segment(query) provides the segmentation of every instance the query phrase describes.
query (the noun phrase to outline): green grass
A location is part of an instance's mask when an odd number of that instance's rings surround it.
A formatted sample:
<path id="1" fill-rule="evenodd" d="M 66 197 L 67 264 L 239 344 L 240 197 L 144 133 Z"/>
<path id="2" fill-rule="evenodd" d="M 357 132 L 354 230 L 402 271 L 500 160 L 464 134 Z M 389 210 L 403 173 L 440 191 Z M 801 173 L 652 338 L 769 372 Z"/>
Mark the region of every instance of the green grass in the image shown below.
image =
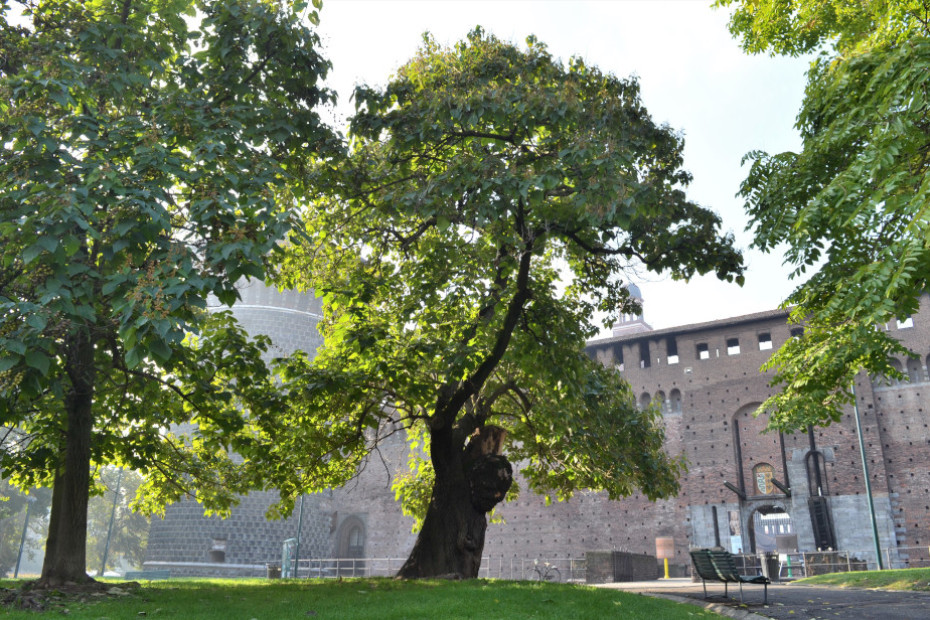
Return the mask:
<path id="1" fill-rule="evenodd" d="M 612 590 L 573 585 L 489 580 L 457 582 L 443 581 L 397 581 L 386 579 L 314 580 L 244 580 L 173 579 L 147 583 L 123 597 L 100 597 L 94 602 L 62 601 L 43 613 L 0 608 L 0 618 L 21 618 L 34 620 L 66 614 L 68 618 L 93 620 L 186 619 L 220 620 L 355 619 L 399 620 L 406 619 L 468 619 L 487 620 L 502 619 L 603 620 L 621 617 L 625 620 L 668 620 L 722 617 L 698 607 Z M 12 587 L 17 582 L 3 581 L 0 587 Z"/>
<path id="2" fill-rule="evenodd" d="M 930 591 L 930 568 L 915 568 L 909 569 L 836 573 L 826 574 L 798 580 L 798 583 L 814 585 L 825 585 L 839 587 L 872 588 L 877 589 L 897 590 Z"/>

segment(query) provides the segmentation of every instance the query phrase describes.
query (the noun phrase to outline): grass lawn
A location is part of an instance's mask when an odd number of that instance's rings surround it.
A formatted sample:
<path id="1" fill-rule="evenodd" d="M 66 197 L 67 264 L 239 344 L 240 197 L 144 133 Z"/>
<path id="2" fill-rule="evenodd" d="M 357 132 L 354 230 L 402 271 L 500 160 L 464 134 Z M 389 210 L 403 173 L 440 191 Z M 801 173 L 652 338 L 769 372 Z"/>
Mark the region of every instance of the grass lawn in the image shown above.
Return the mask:
<path id="1" fill-rule="evenodd" d="M 878 589 L 924 591 L 930 591 L 930 568 L 915 568 L 909 569 L 836 573 L 821 575 L 799 580 L 798 583 L 814 585 L 824 585 L 840 587 L 874 588 Z"/>
<path id="2" fill-rule="evenodd" d="M 0 618 L 38 619 L 66 614 L 68 618 L 95 620 L 161 619 L 270 620 L 304 619 L 330 620 L 376 619 L 381 620 L 421 619 L 432 620 L 468 618 L 482 620 L 531 618 L 561 620 L 623 618 L 627 620 L 668 620 L 722 617 L 698 607 L 612 590 L 564 584 L 486 580 L 460 582 L 440 581 L 397 581 L 386 579 L 310 580 L 266 580 L 173 579 L 145 583 L 141 588 L 125 588 L 127 594 L 100 596 L 91 601 L 59 599 L 42 612 L 0 608 Z M 17 582 L 7 580 L 0 582 L 2 588 L 16 587 Z M 120 581 L 107 581 L 119 590 Z"/>

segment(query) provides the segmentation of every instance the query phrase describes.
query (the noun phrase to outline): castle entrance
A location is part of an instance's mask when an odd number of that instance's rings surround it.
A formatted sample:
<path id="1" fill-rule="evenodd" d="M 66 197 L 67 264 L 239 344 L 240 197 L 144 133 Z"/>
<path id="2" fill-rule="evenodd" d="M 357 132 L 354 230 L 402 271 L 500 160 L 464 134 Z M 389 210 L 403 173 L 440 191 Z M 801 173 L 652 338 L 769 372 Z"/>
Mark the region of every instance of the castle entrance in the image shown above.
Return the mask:
<path id="1" fill-rule="evenodd" d="M 768 552 L 773 552 L 777 551 L 776 537 L 795 533 L 793 527 L 790 516 L 783 507 L 771 505 L 759 507 L 751 513 L 749 532 L 751 553 Z"/>

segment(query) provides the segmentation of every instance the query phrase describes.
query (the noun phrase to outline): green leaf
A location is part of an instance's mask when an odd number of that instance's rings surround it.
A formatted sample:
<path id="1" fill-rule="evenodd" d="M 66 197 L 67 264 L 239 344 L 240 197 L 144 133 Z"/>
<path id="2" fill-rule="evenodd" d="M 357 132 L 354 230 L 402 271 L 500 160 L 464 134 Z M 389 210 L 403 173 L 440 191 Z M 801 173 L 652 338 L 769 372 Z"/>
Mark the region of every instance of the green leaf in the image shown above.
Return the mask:
<path id="1" fill-rule="evenodd" d="M 44 330 L 46 326 L 48 321 L 46 316 L 39 313 L 34 312 L 26 316 L 26 323 L 31 327 L 38 331 Z"/>
<path id="2" fill-rule="evenodd" d="M 28 350 L 25 355 L 25 361 L 27 365 L 39 371 L 43 376 L 48 374 L 50 363 L 50 358 L 44 352 L 35 350 Z"/>

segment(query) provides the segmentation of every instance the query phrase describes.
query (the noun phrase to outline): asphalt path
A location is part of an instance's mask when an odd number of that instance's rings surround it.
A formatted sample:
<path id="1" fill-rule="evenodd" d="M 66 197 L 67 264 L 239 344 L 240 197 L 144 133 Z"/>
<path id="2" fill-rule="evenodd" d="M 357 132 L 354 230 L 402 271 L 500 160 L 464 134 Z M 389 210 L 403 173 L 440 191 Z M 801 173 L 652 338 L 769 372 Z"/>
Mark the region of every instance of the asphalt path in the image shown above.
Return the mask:
<path id="1" fill-rule="evenodd" d="M 763 605 L 763 587 L 755 585 L 743 584 L 743 604 L 740 603 L 738 584 L 730 584 L 728 588 L 729 598 L 724 598 L 724 584 L 707 584 L 708 599 L 705 599 L 701 582 L 694 583 L 687 579 L 663 579 L 658 581 L 606 584 L 600 587 L 613 588 L 676 600 L 712 609 L 726 616 L 750 620 L 754 618 L 768 618 L 780 620 L 891 620 L 930 620 L 930 593 L 917 592 L 818 587 L 787 583 L 770 584 L 768 590 L 768 605 Z"/>

